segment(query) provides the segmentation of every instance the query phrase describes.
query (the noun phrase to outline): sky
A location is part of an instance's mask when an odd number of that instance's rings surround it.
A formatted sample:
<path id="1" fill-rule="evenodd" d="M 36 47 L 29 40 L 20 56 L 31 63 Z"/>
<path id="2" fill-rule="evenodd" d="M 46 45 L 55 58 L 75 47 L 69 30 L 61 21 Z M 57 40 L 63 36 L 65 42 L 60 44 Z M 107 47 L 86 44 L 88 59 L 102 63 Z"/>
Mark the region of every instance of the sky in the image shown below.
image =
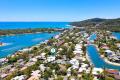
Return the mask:
<path id="1" fill-rule="evenodd" d="M 79 21 L 92 18 L 116 18 L 120 17 L 120 0 L 0 0 L 0 21 Z"/>

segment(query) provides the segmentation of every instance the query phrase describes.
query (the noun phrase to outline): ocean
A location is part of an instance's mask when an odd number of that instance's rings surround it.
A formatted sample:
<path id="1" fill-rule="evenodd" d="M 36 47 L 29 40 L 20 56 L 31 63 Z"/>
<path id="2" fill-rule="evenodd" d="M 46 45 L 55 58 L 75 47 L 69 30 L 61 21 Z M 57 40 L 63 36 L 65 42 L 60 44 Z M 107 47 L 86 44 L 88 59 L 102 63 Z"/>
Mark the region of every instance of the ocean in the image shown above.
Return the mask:
<path id="1" fill-rule="evenodd" d="M 7 29 L 22 29 L 35 28 L 68 28 L 71 26 L 68 26 L 69 22 L 0 22 L 0 29 L 4 30 Z"/>

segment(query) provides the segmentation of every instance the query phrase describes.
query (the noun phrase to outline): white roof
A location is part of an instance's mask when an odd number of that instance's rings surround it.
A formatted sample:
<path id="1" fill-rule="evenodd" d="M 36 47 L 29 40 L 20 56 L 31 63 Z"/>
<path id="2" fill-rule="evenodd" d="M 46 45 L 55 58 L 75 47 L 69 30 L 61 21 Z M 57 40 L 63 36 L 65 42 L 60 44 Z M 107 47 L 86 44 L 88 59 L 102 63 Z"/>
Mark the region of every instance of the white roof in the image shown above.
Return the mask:
<path id="1" fill-rule="evenodd" d="M 41 53 L 41 56 L 45 56 L 47 54 L 45 53 Z"/>
<path id="2" fill-rule="evenodd" d="M 64 49 L 60 48 L 57 50 L 61 50 L 60 51 Z"/>
<path id="3" fill-rule="evenodd" d="M 111 50 L 105 50 L 105 52 L 109 53 L 113 53 L 112 52 Z"/>
<path id="4" fill-rule="evenodd" d="M 71 71 L 71 67 L 70 66 L 67 70 L 67 71 Z"/>
<path id="5" fill-rule="evenodd" d="M 79 53 L 83 54 L 83 51 L 73 51 L 73 53 Z"/>
<path id="6" fill-rule="evenodd" d="M 120 43 L 118 43 L 117 46 L 118 47 L 120 48 Z"/>
<path id="7" fill-rule="evenodd" d="M 80 41 L 80 43 L 83 43 L 83 41 Z"/>
<path id="8" fill-rule="evenodd" d="M 78 71 L 79 72 L 84 72 L 82 71 L 86 70 L 86 68 L 82 68 L 80 67 Z"/>
<path id="9" fill-rule="evenodd" d="M 48 62 L 53 61 L 55 60 L 55 56 L 50 56 L 47 58 Z"/>
<path id="10" fill-rule="evenodd" d="M 25 75 L 20 75 L 22 76 L 17 76 L 11 79 L 12 80 L 24 80 L 25 79 Z"/>
<path id="11" fill-rule="evenodd" d="M 80 50 L 81 51 L 83 49 L 79 48 L 75 48 L 75 50 Z"/>
<path id="12" fill-rule="evenodd" d="M 72 68 L 74 68 L 74 69 L 79 67 L 79 61 L 77 59 L 74 59 L 70 60 L 71 65 L 72 63 Z"/>
<path id="13" fill-rule="evenodd" d="M 88 69 L 87 68 L 86 73 L 90 73 L 90 70 Z"/>
<path id="14" fill-rule="evenodd" d="M 3 78 L 7 76 L 9 74 L 1 74 L 1 78 Z"/>
<path id="15" fill-rule="evenodd" d="M 82 61 L 86 61 L 86 58 L 82 57 Z"/>
<path id="16" fill-rule="evenodd" d="M 40 70 L 35 70 L 37 71 L 32 71 L 31 75 L 34 76 L 40 76 Z"/>
<path id="17" fill-rule="evenodd" d="M 2 58 L 1 57 L 0 62 L 2 62 L 6 61 L 6 58 Z"/>
<path id="18" fill-rule="evenodd" d="M 36 58 L 32 58 L 32 59 L 29 60 L 35 62 L 38 60 Z"/>
<path id="19" fill-rule="evenodd" d="M 69 61 L 71 62 L 69 63 L 74 64 L 79 64 L 79 61 L 77 59 L 73 59 Z"/>
<path id="20" fill-rule="evenodd" d="M 44 64 L 40 64 L 40 66 L 39 67 L 42 72 L 44 72 L 44 71 L 46 67 L 45 68 Z"/>
<path id="21" fill-rule="evenodd" d="M 103 69 L 101 68 L 93 68 L 93 72 L 91 73 L 95 74 L 99 74 L 96 72 L 101 72 L 99 73 L 103 72 Z"/>
<path id="22" fill-rule="evenodd" d="M 18 51 L 27 52 L 25 51 L 30 51 L 32 49 L 30 48 L 25 48 L 21 50 Z"/>
<path id="23" fill-rule="evenodd" d="M 84 64 L 80 66 L 83 68 L 88 67 L 88 64 Z"/>
<path id="24" fill-rule="evenodd" d="M 56 35 L 55 37 L 56 39 L 59 38 L 59 35 Z"/>
<path id="25" fill-rule="evenodd" d="M 78 72 L 83 72 L 83 69 L 81 68 L 79 68 Z"/>
<path id="26" fill-rule="evenodd" d="M 80 48 L 81 50 L 82 46 L 78 45 L 80 46 L 76 45 L 78 46 L 75 46 L 75 48 Z"/>

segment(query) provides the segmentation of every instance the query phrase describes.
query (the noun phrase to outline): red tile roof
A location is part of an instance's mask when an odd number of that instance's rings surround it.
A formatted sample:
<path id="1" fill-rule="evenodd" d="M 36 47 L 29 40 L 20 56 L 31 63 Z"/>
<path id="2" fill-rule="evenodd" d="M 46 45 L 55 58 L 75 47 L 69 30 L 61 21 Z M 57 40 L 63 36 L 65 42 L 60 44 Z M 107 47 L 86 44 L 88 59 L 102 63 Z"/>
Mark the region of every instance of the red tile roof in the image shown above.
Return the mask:
<path id="1" fill-rule="evenodd" d="M 106 70 L 108 73 L 113 74 L 119 73 L 119 71 L 117 70 Z"/>
<path id="2" fill-rule="evenodd" d="M 63 40 L 59 42 L 58 41 L 57 46 L 58 46 L 62 45 L 64 42 L 64 40 Z"/>

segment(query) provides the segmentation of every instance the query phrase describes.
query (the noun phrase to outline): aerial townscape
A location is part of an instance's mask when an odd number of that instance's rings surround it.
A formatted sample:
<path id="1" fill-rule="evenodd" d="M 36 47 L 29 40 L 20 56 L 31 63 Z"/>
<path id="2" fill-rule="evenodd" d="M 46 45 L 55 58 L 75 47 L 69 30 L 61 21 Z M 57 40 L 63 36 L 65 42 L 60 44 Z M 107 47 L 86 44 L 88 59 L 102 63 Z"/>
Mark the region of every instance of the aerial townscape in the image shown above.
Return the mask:
<path id="1" fill-rule="evenodd" d="M 0 58 L 0 79 L 3 80 L 120 80 L 120 37 L 119 39 L 120 33 L 118 37 L 114 35 L 119 33 L 119 31 L 115 32 L 116 31 L 112 32 L 111 30 L 101 29 L 93 25 L 93 27 L 84 26 L 83 22 L 73 22 L 66 26 L 71 26 L 71 28 L 64 29 L 59 33 L 53 37 L 50 38 L 50 39 L 30 47 L 19 50 L 13 54 L 4 58 Z M 91 19 L 92 23 L 88 20 L 90 25 L 94 22 L 102 19 L 95 18 Z M 82 24 L 82 27 L 77 25 Z M 94 24 L 97 25 L 101 22 Z M 116 20 L 117 19 L 113 20 L 116 21 Z M 105 21 L 104 24 L 106 23 Z M 55 32 L 50 32 L 53 33 Z"/>
<path id="2" fill-rule="evenodd" d="M 120 0 L 0 0 L 0 80 L 120 80 Z"/>

